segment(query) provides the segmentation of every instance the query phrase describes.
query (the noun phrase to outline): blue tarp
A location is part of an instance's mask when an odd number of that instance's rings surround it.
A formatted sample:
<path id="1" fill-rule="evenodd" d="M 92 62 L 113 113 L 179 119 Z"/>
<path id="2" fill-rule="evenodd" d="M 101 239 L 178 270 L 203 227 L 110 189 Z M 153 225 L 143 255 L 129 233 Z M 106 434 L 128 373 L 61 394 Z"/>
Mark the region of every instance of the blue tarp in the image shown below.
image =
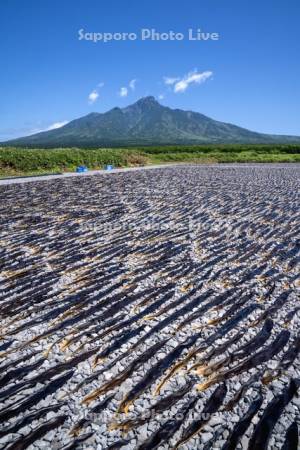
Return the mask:
<path id="1" fill-rule="evenodd" d="M 89 169 L 85 166 L 79 166 L 76 168 L 76 172 L 79 173 L 87 172 L 88 170 Z"/>

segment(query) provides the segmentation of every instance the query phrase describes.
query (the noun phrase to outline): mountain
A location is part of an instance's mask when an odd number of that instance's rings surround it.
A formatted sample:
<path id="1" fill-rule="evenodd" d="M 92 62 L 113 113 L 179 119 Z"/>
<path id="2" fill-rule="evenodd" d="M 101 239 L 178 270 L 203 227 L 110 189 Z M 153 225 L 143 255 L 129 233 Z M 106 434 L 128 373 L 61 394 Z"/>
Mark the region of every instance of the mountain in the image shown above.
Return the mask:
<path id="1" fill-rule="evenodd" d="M 141 145 L 183 145 L 219 143 L 295 143 L 300 142 L 300 137 L 261 134 L 227 123 L 217 121 L 197 112 L 187 111 L 166 107 L 157 102 L 153 96 L 142 98 L 130 106 L 123 108 L 116 107 L 105 113 L 92 113 L 72 121 L 58 129 L 47 131 L 5 142 L 3 145 L 37 147 L 64 147 L 68 146 L 87 147 Z"/>

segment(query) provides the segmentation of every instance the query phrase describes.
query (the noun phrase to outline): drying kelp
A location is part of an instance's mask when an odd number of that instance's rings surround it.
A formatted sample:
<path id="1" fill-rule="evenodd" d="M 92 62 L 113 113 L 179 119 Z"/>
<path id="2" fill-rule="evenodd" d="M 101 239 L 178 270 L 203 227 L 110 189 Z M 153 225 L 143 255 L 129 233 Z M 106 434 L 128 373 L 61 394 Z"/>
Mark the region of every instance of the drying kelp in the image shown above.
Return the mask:
<path id="1" fill-rule="evenodd" d="M 74 372 L 70 371 L 71 372 L 66 373 L 50 382 L 44 387 L 39 389 L 33 394 L 29 396 L 23 400 L 15 401 L 12 405 L 0 410 L 0 421 L 6 421 L 22 412 L 26 411 L 27 409 L 36 404 L 47 396 L 55 392 L 63 386 L 72 376 Z"/>
<path id="2" fill-rule="evenodd" d="M 230 319 L 227 321 L 225 323 L 206 339 L 205 343 L 207 348 L 208 345 L 212 345 L 217 339 L 222 338 L 234 328 L 239 322 L 248 318 L 249 314 L 253 313 L 256 309 L 260 309 L 259 305 L 254 303 L 241 309 L 241 310 Z"/>
<path id="3" fill-rule="evenodd" d="M 289 290 L 287 291 L 282 293 L 266 311 L 255 321 L 253 325 L 256 325 L 267 318 L 268 317 L 273 316 L 280 309 L 285 305 L 288 300 L 289 297 L 292 292 L 293 291 Z"/>
<path id="4" fill-rule="evenodd" d="M 199 433 L 202 428 L 206 422 L 208 422 L 211 415 L 215 413 L 219 408 L 222 404 L 227 393 L 227 389 L 225 384 L 221 384 L 221 385 L 217 387 L 205 405 L 201 413 L 201 418 L 193 420 L 189 426 L 183 430 L 182 438 L 175 444 L 175 449 L 177 449 L 183 444 L 190 440 L 194 436 Z"/>
<path id="5" fill-rule="evenodd" d="M 244 331 L 240 331 L 240 332 L 234 334 L 231 338 L 227 340 L 222 344 L 218 346 L 213 346 L 207 351 L 205 351 L 205 355 L 201 358 L 193 365 L 189 368 L 189 371 L 192 371 L 200 367 L 208 367 L 210 360 L 214 357 L 224 353 L 226 351 L 233 345 L 239 341 L 242 337 L 244 335 Z M 187 357 L 185 362 L 184 360 L 184 364 L 188 362 L 191 358 Z M 197 349 L 196 353 L 190 355 L 192 356 L 192 357 L 199 352 Z"/>
<path id="6" fill-rule="evenodd" d="M 118 450 L 129 443 L 130 441 L 128 440 L 123 439 L 119 440 L 105 448 L 105 450 Z"/>
<path id="7" fill-rule="evenodd" d="M 44 358 L 40 358 L 39 360 L 29 365 L 14 369 L 8 372 L 0 378 L 0 388 L 1 388 L 6 385 L 6 384 L 12 380 L 15 380 L 21 377 L 25 376 L 29 373 L 30 373 L 39 367 L 45 362 Z"/>
<path id="8" fill-rule="evenodd" d="M 190 410 L 192 410 L 198 400 L 197 397 L 189 400 L 181 409 L 181 418 L 170 419 L 167 421 L 155 432 L 145 441 L 138 448 L 138 450 L 152 450 L 158 448 L 162 444 L 167 441 L 179 430 L 185 419 Z"/>
<path id="9" fill-rule="evenodd" d="M 165 397 L 158 401 L 149 409 L 148 414 L 143 417 L 138 417 L 133 419 L 129 419 L 125 421 L 118 423 L 112 425 L 111 428 L 115 429 L 115 428 L 119 429 L 123 431 L 127 431 L 133 428 L 140 426 L 148 421 L 150 417 L 155 416 L 153 415 L 159 414 L 175 405 L 178 401 L 184 397 L 192 388 L 196 380 L 191 380 L 186 383 L 183 387 L 177 390 L 173 393 Z"/>
<path id="10" fill-rule="evenodd" d="M 169 339 L 165 339 L 165 340 L 157 342 L 137 358 L 129 364 L 130 365 L 126 368 L 113 379 L 91 393 L 83 399 L 82 403 L 87 404 L 94 400 L 99 396 L 113 389 L 118 386 L 132 374 L 136 370 L 143 364 L 156 354 L 158 350 L 164 346 Z"/>
<path id="11" fill-rule="evenodd" d="M 156 388 L 155 391 L 155 395 L 159 394 L 162 388 L 172 376 L 176 374 L 179 370 L 185 367 L 190 360 L 191 359 L 198 353 L 198 348 L 197 348 L 190 351 L 187 356 L 173 366 L 160 382 Z"/>
<path id="12" fill-rule="evenodd" d="M 263 384 L 267 384 L 277 378 L 281 375 L 286 373 L 297 357 L 300 351 L 300 337 L 296 336 L 294 340 L 289 346 L 288 348 L 282 355 L 279 362 L 277 363 L 275 368 L 271 371 L 267 371 L 267 373 L 263 376 L 262 380 Z"/>
<path id="13" fill-rule="evenodd" d="M 214 376 L 208 381 L 198 386 L 200 390 L 206 389 L 217 382 L 223 381 L 240 374 L 253 368 L 259 366 L 265 362 L 269 361 L 271 359 L 280 352 L 289 340 L 290 334 L 287 330 L 283 330 L 271 344 L 264 349 L 250 357 L 241 363 L 223 372 L 221 372 Z"/>
<path id="14" fill-rule="evenodd" d="M 133 315 L 130 319 L 120 320 L 120 316 L 115 319 L 110 320 L 106 323 L 101 325 L 102 332 L 95 338 L 89 339 L 88 343 L 90 344 L 95 341 L 107 336 L 113 331 L 118 331 L 124 329 L 131 326 L 136 323 L 140 320 L 149 318 L 149 313 L 153 312 L 158 307 L 164 303 L 172 297 L 173 293 L 172 292 L 164 295 L 163 297 L 156 301 L 140 313 Z M 148 333 L 141 337 L 135 347 L 139 345 L 147 339 L 151 333 Z M 106 315 L 101 314 L 101 321 L 106 317 L 110 316 L 110 311 L 106 311 Z M 76 340 L 72 337 L 71 340 L 73 342 Z M 67 345 L 69 345 L 70 341 L 67 341 Z M 115 325 L 110 326 L 113 322 Z M 78 351 L 82 346 L 77 349 Z M 129 304 L 128 300 L 126 303 Z M 84 345 L 87 343 L 85 341 Z M 116 348 L 119 346 L 117 344 Z M 135 331 L 132 332 L 135 334 Z M 168 307 L 171 308 L 172 306 Z"/>
<path id="15" fill-rule="evenodd" d="M 110 394 L 112 395 L 109 395 L 104 399 L 92 408 L 86 413 L 92 417 L 93 415 L 101 413 L 107 406 L 111 400 L 114 396 L 114 394 Z M 91 423 L 92 418 L 87 418 L 83 417 L 85 418 L 80 419 L 73 427 L 70 432 L 70 435 L 77 436 L 78 436 L 83 429 L 88 425 Z"/>
<path id="16" fill-rule="evenodd" d="M 164 378 L 158 386 L 155 393 L 159 393 L 162 387 L 177 371 L 186 366 L 188 362 L 198 354 L 204 351 L 208 348 L 207 344 L 211 345 L 219 338 L 224 336 L 233 328 L 235 324 L 247 317 L 248 313 L 254 311 L 258 305 L 251 305 L 242 310 L 236 315 L 231 319 L 229 320 L 207 339 L 206 339 L 205 343 L 202 343 L 198 346 L 189 352 L 189 353 L 183 360 L 176 364 L 174 366 Z M 222 346 L 218 349 L 212 348 L 209 352 L 205 357 L 191 368 L 191 370 L 197 368 L 201 365 L 206 365 L 209 360 L 212 356 L 217 354 L 235 342 L 241 337 L 241 333 L 232 338 Z M 202 336 L 200 332 L 199 337 Z"/>
<path id="17" fill-rule="evenodd" d="M 26 354 L 10 362 L 8 362 L 5 364 L 0 364 L 1 371 L 4 373 L 4 372 L 9 370 L 12 368 L 14 369 L 22 363 L 38 355 L 38 357 L 40 353 L 39 351 L 35 351 L 31 353 L 29 354 L 31 355 Z"/>
<path id="18" fill-rule="evenodd" d="M 243 384 L 241 388 L 237 390 L 233 396 L 227 403 L 224 407 L 224 410 L 229 411 L 231 411 L 244 395 L 250 387 L 260 379 L 262 379 L 262 373 L 258 372 L 249 378 L 247 382 Z"/>
<path id="19" fill-rule="evenodd" d="M 0 418 L 4 422 L 0 433 L 0 448 L 11 446 L 22 436 L 30 436 L 40 426 L 60 416 L 68 416 L 63 425 L 35 440 L 30 447 L 49 448 L 51 436 L 56 435 L 52 446 L 68 449 L 86 446 L 114 448 L 162 445 L 169 449 L 184 438 L 191 423 L 188 414 L 179 417 L 180 412 L 203 410 L 213 393 L 208 386 L 227 384 L 228 394 L 216 413 L 213 436 L 202 433 L 202 422 L 193 423 L 193 447 L 207 449 L 242 440 L 253 427 L 242 433 L 258 404 L 256 394 L 261 389 L 264 400 L 253 419 L 262 418 L 271 398 L 270 391 L 279 396 L 299 371 L 299 218 L 299 168 L 295 166 L 192 166 L 61 179 L 0 187 Z M 288 445 L 295 445 L 295 432 L 287 434 L 287 428 L 298 412 L 298 401 L 289 406 L 296 413 L 292 420 L 284 407 L 280 417 L 280 433 L 287 438 Z M 271 431 L 277 441 L 279 430 L 276 425 Z M 223 418 L 232 435 L 228 435 L 222 425 Z M 116 413 L 128 410 L 126 418 Z M 92 418 L 98 412 L 101 422 Z"/>
<path id="20" fill-rule="evenodd" d="M 245 414 L 239 422 L 235 426 L 229 436 L 226 443 L 223 445 L 222 450 L 235 450 L 240 440 L 249 426 L 253 418 L 259 410 L 263 402 L 263 398 L 261 394 L 254 400 Z"/>
<path id="21" fill-rule="evenodd" d="M 126 412 L 130 404 L 150 386 L 151 386 L 156 379 L 160 377 L 160 376 L 181 354 L 185 349 L 187 349 L 193 345 L 199 337 L 199 333 L 187 339 L 184 343 L 178 345 L 174 350 L 168 353 L 166 357 L 156 363 L 146 374 L 142 379 L 125 397 L 121 403 L 119 407 L 119 412 Z"/>
<path id="22" fill-rule="evenodd" d="M 36 428 L 27 435 L 20 438 L 12 444 L 7 447 L 8 450 L 24 450 L 31 445 L 35 443 L 35 441 L 41 438 L 50 431 L 57 428 L 63 424 L 68 417 L 65 415 L 61 415 L 49 420 Z"/>
<path id="23" fill-rule="evenodd" d="M 293 422 L 288 429 L 286 435 L 284 443 L 281 449 L 282 450 L 298 450 L 299 437 L 298 428 L 297 422 Z"/>
<path id="24" fill-rule="evenodd" d="M 36 411 L 25 415 L 19 419 L 12 423 L 12 424 L 2 428 L 0 431 L 0 437 L 7 435 L 5 434 L 15 433 L 19 431 L 19 430 L 27 425 L 32 423 L 34 420 L 38 420 L 50 412 L 55 412 L 59 410 L 65 403 L 60 402 L 59 404 L 55 404 L 47 407 L 41 408 L 40 408 Z"/>
<path id="25" fill-rule="evenodd" d="M 183 321 L 180 324 L 178 328 L 180 329 L 188 324 L 189 324 L 201 316 L 212 308 L 215 308 L 222 303 L 224 297 L 223 295 L 218 297 L 212 301 L 208 304 L 201 307 L 194 313 L 189 316 Z M 216 325 L 224 320 L 229 318 L 236 312 L 238 308 L 244 305 L 246 302 L 252 298 L 249 295 L 245 296 L 237 302 L 222 315 L 210 321 L 207 325 Z M 231 302 L 235 300 L 235 297 L 231 298 Z"/>
<path id="26" fill-rule="evenodd" d="M 291 321 L 294 317 L 300 310 L 300 306 L 297 306 L 297 307 L 288 312 L 288 313 L 285 317 L 284 322 L 285 326 L 288 326 Z"/>
<path id="27" fill-rule="evenodd" d="M 274 398 L 266 407 L 262 416 L 256 426 L 254 430 L 253 434 L 249 443 L 249 447 L 254 450 L 263 450 L 267 449 L 268 444 L 271 433 L 276 423 L 280 417 L 285 407 L 292 399 L 297 392 L 300 382 L 298 379 L 292 379 L 288 387 L 284 389 L 282 393 Z"/>
<path id="28" fill-rule="evenodd" d="M 297 357 L 300 351 L 300 336 L 297 336 L 285 353 L 282 356 L 279 366 L 281 370 L 287 370 Z"/>
<path id="29" fill-rule="evenodd" d="M 84 361 L 93 355 L 99 350 L 96 348 L 91 350 L 84 352 L 70 359 L 69 361 L 57 364 L 57 365 L 50 368 L 25 381 L 16 384 L 0 393 L 0 398 L 6 399 L 15 394 L 27 388 L 33 387 L 38 383 L 42 383 L 65 371 L 72 369 L 81 362 Z"/>
<path id="30" fill-rule="evenodd" d="M 261 330 L 248 342 L 244 345 L 238 348 L 234 355 L 235 358 L 240 359 L 247 357 L 249 354 L 257 350 L 258 348 L 263 346 L 269 338 L 271 334 L 274 325 L 272 320 L 271 319 L 267 319 L 264 324 Z"/>
<path id="31" fill-rule="evenodd" d="M 133 337 L 137 336 L 138 335 L 144 330 L 145 326 L 146 325 L 141 325 L 141 326 L 129 331 L 125 334 L 121 333 L 120 337 L 116 338 L 113 344 L 112 344 L 100 353 L 96 355 L 94 364 L 97 365 L 98 361 L 103 359 L 107 357 L 111 353 L 115 350 L 119 348 L 125 343 Z"/>
<path id="32" fill-rule="evenodd" d="M 0 352 L 7 350 L 12 344 L 14 342 L 11 340 L 6 342 L 5 342 L 2 344 L 0 344 Z"/>
<path id="33" fill-rule="evenodd" d="M 243 346 L 239 347 L 236 351 L 232 352 L 229 356 L 224 358 L 218 362 L 210 365 L 206 367 L 202 367 L 202 363 L 197 365 L 193 366 L 193 369 L 197 369 L 197 373 L 208 376 L 214 372 L 216 372 L 223 367 L 239 360 L 247 357 L 250 353 L 254 352 L 258 348 L 263 346 L 265 342 L 270 338 L 271 332 L 273 328 L 273 321 L 269 319 L 265 323 L 260 332 L 246 344 Z"/>

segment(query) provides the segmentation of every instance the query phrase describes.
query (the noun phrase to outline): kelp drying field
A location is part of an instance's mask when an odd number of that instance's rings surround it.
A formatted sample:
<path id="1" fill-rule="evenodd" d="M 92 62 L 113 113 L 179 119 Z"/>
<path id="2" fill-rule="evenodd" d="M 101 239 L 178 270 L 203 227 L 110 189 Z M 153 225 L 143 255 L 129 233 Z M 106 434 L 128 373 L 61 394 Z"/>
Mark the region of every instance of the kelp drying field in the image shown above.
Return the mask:
<path id="1" fill-rule="evenodd" d="M 186 166 L 35 182 L 0 187 L 1 210 L 0 347 L 0 447 L 9 450 L 52 448 L 67 449 L 213 449 L 297 449 L 300 403 L 297 393 L 300 384 L 299 219 L 299 165 L 219 166 Z"/>

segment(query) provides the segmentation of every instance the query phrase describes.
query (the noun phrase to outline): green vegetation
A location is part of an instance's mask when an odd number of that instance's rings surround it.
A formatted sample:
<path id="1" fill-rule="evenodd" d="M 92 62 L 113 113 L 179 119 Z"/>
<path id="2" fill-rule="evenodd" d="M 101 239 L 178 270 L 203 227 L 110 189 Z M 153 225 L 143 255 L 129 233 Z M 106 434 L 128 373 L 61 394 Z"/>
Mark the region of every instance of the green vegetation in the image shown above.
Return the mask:
<path id="1" fill-rule="evenodd" d="M 69 171 L 74 171 L 77 166 L 82 164 L 86 165 L 91 169 L 98 169 L 103 168 L 105 164 L 112 164 L 118 167 L 126 167 L 151 164 L 182 162 L 195 163 L 225 163 L 268 162 L 272 163 L 281 162 L 300 162 L 300 145 L 211 145 L 207 146 L 180 146 L 158 147 L 145 147 L 125 149 L 107 149 L 103 148 L 97 149 L 61 148 L 53 149 L 35 149 L 0 147 L 0 176 L 4 176 L 38 174 Z"/>
<path id="2" fill-rule="evenodd" d="M 119 167 L 124 167 L 132 165 L 143 165 L 148 163 L 148 157 L 134 150 L 108 149 L 97 149 L 91 150 L 71 148 L 45 149 L 34 149 L 12 148 L 0 147 L 0 176 L 4 176 L 28 174 L 74 171 L 78 165 L 86 164 L 89 168 L 98 169 L 103 168 L 105 164 L 112 164 Z"/>
<path id="3" fill-rule="evenodd" d="M 142 151 L 146 154 L 151 155 L 152 162 L 173 162 L 180 161 L 199 162 L 206 158 L 210 161 L 220 163 L 245 163 L 249 162 L 258 163 L 263 162 L 267 163 L 292 162 L 300 162 L 300 145 L 230 145 L 214 146 L 209 146 L 176 147 L 156 148 L 143 148 Z"/>

